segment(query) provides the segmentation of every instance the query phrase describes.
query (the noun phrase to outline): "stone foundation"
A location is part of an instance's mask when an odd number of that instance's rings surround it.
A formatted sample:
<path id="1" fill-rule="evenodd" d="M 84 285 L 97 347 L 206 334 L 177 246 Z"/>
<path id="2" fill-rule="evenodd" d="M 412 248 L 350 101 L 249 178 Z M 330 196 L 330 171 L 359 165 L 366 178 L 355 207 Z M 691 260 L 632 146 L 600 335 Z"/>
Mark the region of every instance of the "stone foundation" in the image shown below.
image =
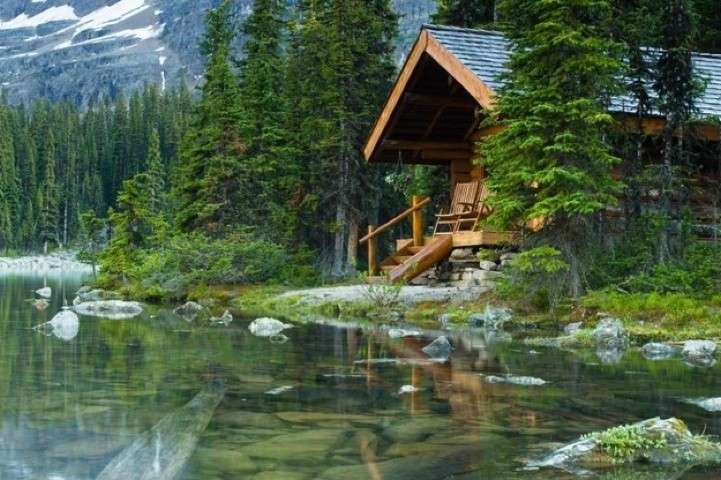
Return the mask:
<path id="1" fill-rule="evenodd" d="M 503 270 L 517 253 L 497 251 L 497 255 L 492 255 L 493 258 L 480 260 L 478 256 L 480 249 L 470 248 L 458 248 L 453 250 L 448 260 L 429 270 L 410 283 L 414 285 L 441 286 L 449 286 L 461 288 L 468 288 L 476 286 L 492 288 L 498 279 L 503 276 Z"/>

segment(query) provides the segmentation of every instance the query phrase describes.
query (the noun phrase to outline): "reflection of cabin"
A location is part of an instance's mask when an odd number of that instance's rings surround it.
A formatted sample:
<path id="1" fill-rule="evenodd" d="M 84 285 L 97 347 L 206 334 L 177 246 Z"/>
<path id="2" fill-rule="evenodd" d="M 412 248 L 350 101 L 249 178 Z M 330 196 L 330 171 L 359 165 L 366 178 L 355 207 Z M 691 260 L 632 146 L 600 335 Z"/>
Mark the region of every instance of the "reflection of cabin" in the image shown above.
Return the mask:
<path id="1" fill-rule="evenodd" d="M 475 142 L 492 133 L 494 129 L 483 129 L 479 126 L 492 109 L 493 96 L 501 85 L 499 77 L 509 56 L 509 45 L 500 32 L 433 26 L 424 26 L 406 60 L 366 143 L 363 154 L 370 163 L 392 163 L 442 165 L 449 169 L 451 188 L 458 183 L 474 179 L 483 180 L 485 173 L 482 168 L 473 164 Z M 369 233 L 362 241 L 368 243 L 370 274 L 374 275 L 382 269 L 392 280 L 403 279 L 408 280 L 447 258 L 453 247 L 478 246 L 491 246 L 513 242 L 516 238 L 515 232 L 498 232 L 479 229 L 475 231 L 462 231 L 426 238 L 419 211 L 430 202 L 416 197 L 413 206 L 381 227 L 369 226 Z M 702 117 L 721 117 L 721 56 L 695 55 L 694 60 L 697 73 L 706 81 L 706 90 L 698 105 Z M 414 239 L 398 240 L 396 254 L 378 264 L 375 260 L 377 239 L 380 234 L 407 217 L 412 217 Z M 612 112 L 620 118 L 625 116 L 632 122 L 634 107 L 628 99 L 618 98 L 612 102 Z M 696 127 L 697 134 L 710 142 L 718 142 L 720 128 L 709 123 Z M 650 116 L 643 121 L 645 132 L 651 136 L 660 134 L 665 123 L 659 116 Z M 702 165 L 702 176 L 718 185 L 718 160 Z M 649 151 L 653 152 L 653 139 L 649 143 Z"/>

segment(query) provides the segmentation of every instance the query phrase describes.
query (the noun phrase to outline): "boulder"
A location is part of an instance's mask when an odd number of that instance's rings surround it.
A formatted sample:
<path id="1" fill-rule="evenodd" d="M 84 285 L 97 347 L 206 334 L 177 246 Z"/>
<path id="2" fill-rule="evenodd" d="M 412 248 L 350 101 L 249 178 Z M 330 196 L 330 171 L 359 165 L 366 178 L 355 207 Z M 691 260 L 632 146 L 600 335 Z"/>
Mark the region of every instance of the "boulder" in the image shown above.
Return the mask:
<path id="1" fill-rule="evenodd" d="M 276 319 L 264 317 L 254 320 L 248 327 L 250 332 L 254 335 L 260 337 L 272 337 L 278 335 L 283 331 L 292 327 L 292 325 L 284 323 Z"/>
<path id="2" fill-rule="evenodd" d="M 427 355 L 432 358 L 437 359 L 447 359 L 450 355 L 453 349 L 453 347 L 445 336 L 442 336 L 437 338 L 432 342 L 421 350 Z"/>
<path id="3" fill-rule="evenodd" d="M 82 303 L 89 302 L 99 301 L 111 299 L 118 299 L 117 294 L 101 289 L 85 289 L 86 287 L 79 289 L 74 300 L 73 301 L 73 305 L 78 305 Z"/>
<path id="4" fill-rule="evenodd" d="M 191 321 L 195 320 L 198 316 L 204 309 L 204 307 L 198 303 L 191 301 L 189 301 L 184 304 L 174 309 L 175 314 L 185 318 L 186 320 Z"/>
<path id="5" fill-rule="evenodd" d="M 81 315 L 117 320 L 129 319 L 140 315 L 143 311 L 143 307 L 139 302 L 115 300 L 105 300 L 101 301 L 86 302 L 72 307 L 75 312 Z"/>
<path id="6" fill-rule="evenodd" d="M 715 342 L 707 340 L 690 340 L 683 343 L 682 356 L 688 363 L 695 366 L 708 367 L 712 366 L 716 363 L 714 357 L 717 346 Z"/>
<path id="7" fill-rule="evenodd" d="M 41 297 L 47 299 L 51 298 L 52 294 L 52 290 L 51 287 L 46 286 L 35 291 L 36 294 Z"/>
<path id="8" fill-rule="evenodd" d="M 667 359 L 673 357 L 677 350 L 673 347 L 663 343 L 651 342 L 644 344 L 641 348 L 642 354 L 646 359 L 651 360 L 656 360 Z"/>
<path id="9" fill-rule="evenodd" d="M 472 248 L 457 248 L 452 251 L 450 257 L 451 260 L 460 260 L 475 259 Z"/>
<path id="10" fill-rule="evenodd" d="M 47 335 L 53 335 L 58 338 L 65 341 L 69 341 L 73 339 L 77 336 L 79 329 L 79 318 L 75 313 L 69 310 L 63 310 L 57 314 L 48 322 L 35 327 L 35 329 L 44 333 Z"/>
<path id="11" fill-rule="evenodd" d="M 577 333 L 581 330 L 583 326 L 583 322 L 573 322 L 575 323 L 566 324 L 568 325 L 564 326 L 563 331 L 565 335 L 573 335 Z"/>
<path id="12" fill-rule="evenodd" d="M 684 422 L 675 418 L 664 419 L 653 418 L 635 424 L 612 428 L 605 431 L 587 435 L 554 451 L 540 460 L 530 462 L 528 466 L 534 468 L 552 467 L 579 473 L 590 473 L 585 469 L 596 469 L 609 468 L 624 464 L 640 463 L 654 463 L 666 465 L 695 465 L 721 462 L 721 444 L 710 441 L 707 437 L 694 435 L 688 429 Z"/>
<path id="13" fill-rule="evenodd" d="M 707 411 L 712 412 L 717 412 L 721 411 L 721 397 L 717 397 L 713 398 L 689 399 L 685 402 L 697 406 Z"/>
<path id="14" fill-rule="evenodd" d="M 593 331 L 593 338 L 597 348 L 602 349 L 624 349 L 628 344 L 628 337 L 621 321 L 615 318 L 610 317 L 606 317 L 601 319 L 601 320 Z"/>

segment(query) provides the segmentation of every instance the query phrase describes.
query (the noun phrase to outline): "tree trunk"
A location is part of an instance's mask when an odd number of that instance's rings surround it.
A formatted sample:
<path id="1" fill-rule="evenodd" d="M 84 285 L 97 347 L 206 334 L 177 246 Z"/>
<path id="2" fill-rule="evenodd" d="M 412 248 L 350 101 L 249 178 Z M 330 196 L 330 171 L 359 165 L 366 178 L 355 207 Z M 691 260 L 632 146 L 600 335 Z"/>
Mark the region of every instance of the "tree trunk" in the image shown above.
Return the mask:
<path id="1" fill-rule="evenodd" d="M 358 215 L 352 213 L 349 218 L 348 227 L 348 233 L 346 253 L 346 262 L 345 273 L 351 274 L 357 270 L 358 243 L 359 239 L 359 228 Z"/>
<path id="2" fill-rule="evenodd" d="M 662 223 L 659 234 L 658 255 L 658 259 L 660 263 L 665 263 L 669 261 L 671 256 L 670 239 L 670 234 L 672 210 L 673 167 L 674 147 L 674 139 L 675 121 L 673 115 L 668 115 L 666 121 L 666 125 L 664 129 L 664 147 L 663 162 L 661 170 L 660 186 L 661 190 L 660 195 L 660 214 Z"/>

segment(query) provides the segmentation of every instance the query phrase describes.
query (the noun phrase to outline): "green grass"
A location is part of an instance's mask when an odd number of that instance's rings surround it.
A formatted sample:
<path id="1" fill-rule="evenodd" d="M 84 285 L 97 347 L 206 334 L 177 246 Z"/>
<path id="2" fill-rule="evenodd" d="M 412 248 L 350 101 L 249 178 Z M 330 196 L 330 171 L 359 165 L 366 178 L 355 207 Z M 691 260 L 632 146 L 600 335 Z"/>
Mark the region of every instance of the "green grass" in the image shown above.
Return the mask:
<path id="1" fill-rule="evenodd" d="M 608 291 L 590 292 L 580 304 L 587 309 L 605 312 L 619 318 L 632 336 L 641 341 L 652 340 L 680 340 L 696 338 L 721 339 L 721 295 L 704 298 L 696 298 L 678 293 L 624 293 Z"/>

